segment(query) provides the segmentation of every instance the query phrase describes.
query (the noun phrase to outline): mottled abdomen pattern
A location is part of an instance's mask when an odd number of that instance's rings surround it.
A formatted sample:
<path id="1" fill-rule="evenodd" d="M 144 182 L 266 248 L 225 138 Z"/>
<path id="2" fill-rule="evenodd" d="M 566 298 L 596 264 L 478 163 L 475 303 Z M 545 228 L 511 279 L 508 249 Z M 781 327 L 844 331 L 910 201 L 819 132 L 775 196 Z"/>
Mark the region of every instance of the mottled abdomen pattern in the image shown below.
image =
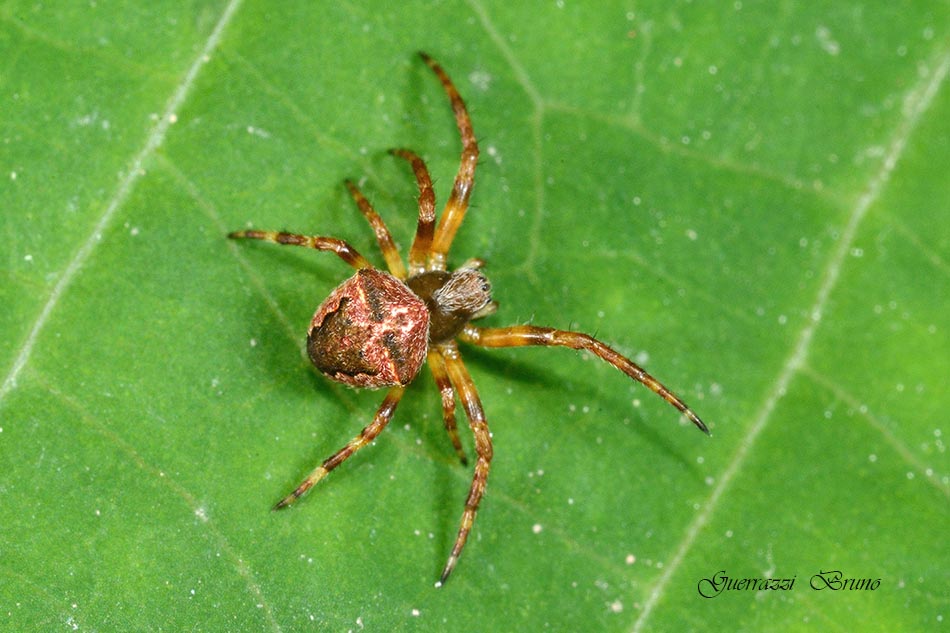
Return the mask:
<path id="1" fill-rule="evenodd" d="M 375 269 L 360 269 L 357 273 L 335 288 L 315 313 L 309 329 L 307 347 L 310 359 L 319 370 L 333 380 L 355 387 L 374 388 L 407 384 L 415 378 L 426 358 L 429 324 L 429 314 L 423 301 L 402 282 L 389 274 Z"/>

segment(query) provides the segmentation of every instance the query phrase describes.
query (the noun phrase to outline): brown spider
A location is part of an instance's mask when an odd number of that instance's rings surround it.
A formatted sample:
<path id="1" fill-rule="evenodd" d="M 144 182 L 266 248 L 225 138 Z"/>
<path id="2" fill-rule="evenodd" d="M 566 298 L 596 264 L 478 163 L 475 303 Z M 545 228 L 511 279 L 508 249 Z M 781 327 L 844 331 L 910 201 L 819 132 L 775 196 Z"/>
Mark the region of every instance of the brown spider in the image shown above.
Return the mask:
<path id="1" fill-rule="evenodd" d="M 489 282 L 479 270 L 485 262 L 473 258 L 451 273 L 445 270 L 449 249 L 468 207 L 479 152 L 466 106 L 445 70 L 426 53 L 418 53 L 438 77 L 450 101 L 462 141 L 461 163 L 443 214 L 436 227 L 435 202 L 430 175 L 422 158 L 408 149 L 394 149 L 389 152 L 410 162 L 420 191 L 418 225 L 406 268 L 383 220 L 353 182 L 346 181 L 347 188 L 374 232 L 390 273 L 378 270 L 349 244 L 337 238 L 258 230 L 235 231 L 227 237 L 255 239 L 334 252 L 358 272 L 335 289 L 317 310 L 309 328 L 307 350 L 314 365 L 329 378 L 354 387 L 390 388 L 373 421 L 345 446 L 317 467 L 294 491 L 275 505 L 275 510 L 288 506 L 363 446 L 373 441 L 390 421 L 407 385 L 415 379 L 426 359 L 441 397 L 444 425 L 462 464 L 467 463 L 458 435 L 455 416 L 455 396 L 457 391 L 475 439 L 476 462 L 457 537 L 436 587 L 442 585 L 453 571 L 468 537 L 485 488 L 493 453 L 491 435 L 477 390 L 459 355 L 456 339 L 483 347 L 562 346 L 591 352 L 662 397 L 708 434 L 708 429 L 698 416 L 680 399 L 638 365 L 605 344 L 586 334 L 530 325 L 495 328 L 476 327 L 471 321 L 496 312 Z"/>

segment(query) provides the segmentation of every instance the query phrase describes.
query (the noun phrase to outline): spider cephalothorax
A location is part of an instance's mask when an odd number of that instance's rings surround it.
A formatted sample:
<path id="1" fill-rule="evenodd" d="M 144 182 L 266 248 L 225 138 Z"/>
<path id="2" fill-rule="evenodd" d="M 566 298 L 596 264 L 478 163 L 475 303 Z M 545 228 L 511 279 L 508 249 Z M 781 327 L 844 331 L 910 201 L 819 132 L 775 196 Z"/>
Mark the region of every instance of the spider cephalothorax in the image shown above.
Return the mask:
<path id="1" fill-rule="evenodd" d="M 289 505 L 360 448 L 373 441 L 391 419 L 407 385 L 415 379 L 426 360 L 441 395 L 444 425 L 462 464 L 468 463 L 458 436 L 455 414 L 456 394 L 461 401 L 475 440 L 476 463 L 458 534 L 437 586 L 442 584 L 454 569 L 471 529 L 485 487 L 493 453 L 491 437 L 478 393 L 459 355 L 456 339 L 481 347 L 560 346 L 589 351 L 651 389 L 708 434 L 708 428 L 685 403 L 635 363 L 598 340 L 581 333 L 530 325 L 495 328 L 476 327 L 471 322 L 496 311 L 488 279 L 479 271 L 484 262 L 474 258 L 450 273 L 446 266 L 449 249 L 468 207 L 479 150 L 464 102 L 445 71 L 425 53 L 419 54 L 440 80 L 452 105 L 463 146 L 459 170 L 443 214 L 436 226 L 435 203 L 430 175 L 422 159 L 409 149 L 395 149 L 390 152 L 410 162 L 420 191 L 418 228 L 408 256 L 408 268 L 404 266 L 386 225 L 353 182 L 345 184 L 374 231 L 389 272 L 379 271 L 343 239 L 253 229 L 229 233 L 230 238 L 249 238 L 334 252 L 358 271 L 334 290 L 318 308 L 308 329 L 307 352 L 314 365 L 329 378 L 353 387 L 390 388 L 373 421 L 350 442 L 315 469 L 292 493 L 279 502 L 275 510 Z"/>

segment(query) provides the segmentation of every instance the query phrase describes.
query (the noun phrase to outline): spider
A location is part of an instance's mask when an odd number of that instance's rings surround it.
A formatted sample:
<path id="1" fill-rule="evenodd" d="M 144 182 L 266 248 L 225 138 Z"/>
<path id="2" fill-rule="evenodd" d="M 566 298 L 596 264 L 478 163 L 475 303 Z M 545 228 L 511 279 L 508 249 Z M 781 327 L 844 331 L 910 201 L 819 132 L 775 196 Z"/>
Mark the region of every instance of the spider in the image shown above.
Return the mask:
<path id="1" fill-rule="evenodd" d="M 678 397 L 638 365 L 599 340 L 582 333 L 532 325 L 482 328 L 471 323 L 498 310 L 480 259 L 470 259 L 451 272 L 447 270 L 448 251 L 468 209 L 479 152 L 466 105 L 445 70 L 426 53 L 418 53 L 440 81 L 453 110 L 462 145 L 460 165 L 444 211 L 436 225 L 435 200 L 430 174 L 423 160 L 410 149 L 391 149 L 390 153 L 409 162 L 419 189 L 417 230 L 408 254 L 408 267 L 404 266 L 387 226 L 354 182 L 344 182 L 357 206 L 373 230 L 389 272 L 378 270 L 348 243 L 338 238 L 251 229 L 229 233 L 228 238 L 257 240 L 333 252 L 357 272 L 332 291 L 316 312 L 308 329 L 307 352 L 314 365 L 329 378 L 353 387 L 389 389 L 372 422 L 346 445 L 324 461 L 289 494 L 274 506 L 275 510 L 287 507 L 362 447 L 373 441 L 391 420 L 408 384 L 416 378 L 426 360 L 440 395 L 445 429 L 462 465 L 468 463 L 458 436 L 455 410 L 457 393 L 474 437 L 475 458 L 474 473 L 454 544 L 436 586 L 442 586 L 455 568 L 467 540 L 486 487 L 493 453 L 492 440 L 481 399 L 460 355 L 457 340 L 480 347 L 560 346 L 591 352 L 663 398 L 706 434 L 710 431 L 697 415 Z"/>

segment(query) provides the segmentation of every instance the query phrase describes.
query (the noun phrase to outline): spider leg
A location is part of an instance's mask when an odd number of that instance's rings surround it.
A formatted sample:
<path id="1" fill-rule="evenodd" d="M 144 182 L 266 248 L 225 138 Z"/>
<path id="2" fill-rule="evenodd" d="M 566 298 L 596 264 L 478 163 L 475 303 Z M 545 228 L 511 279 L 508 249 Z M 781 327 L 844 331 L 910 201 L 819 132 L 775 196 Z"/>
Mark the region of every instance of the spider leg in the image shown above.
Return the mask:
<path id="1" fill-rule="evenodd" d="M 461 340 L 484 347 L 514 347 L 535 345 L 542 346 L 565 346 L 573 349 L 589 351 L 647 387 L 685 415 L 691 422 L 708 435 L 709 429 L 696 414 L 677 396 L 642 368 L 618 352 L 597 339 L 582 333 L 560 330 L 554 328 L 525 325 L 500 328 L 482 328 L 468 324 L 460 335 Z"/>
<path id="2" fill-rule="evenodd" d="M 414 276 L 424 271 L 427 257 L 432 243 L 435 229 L 435 198 L 430 175 L 424 162 L 418 155 L 408 149 L 390 149 L 391 154 L 407 160 L 413 169 L 419 189 L 419 215 L 416 233 L 408 256 L 409 270 L 409 275 Z"/>
<path id="3" fill-rule="evenodd" d="M 434 240 L 429 257 L 429 268 L 435 270 L 445 270 L 447 255 L 455 235 L 465 216 L 474 182 L 474 175 L 479 153 L 470 118 L 463 100 L 449 77 L 442 67 L 424 52 L 418 54 L 438 77 L 451 103 L 462 142 L 462 148 L 460 164 L 450 196 L 436 230 Z"/>
<path id="4" fill-rule="evenodd" d="M 486 420 L 483 408 L 474 383 L 464 365 L 454 342 L 439 345 L 439 351 L 444 358 L 446 369 L 452 384 L 458 392 L 475 439 L 475 450 L 477 457 L 474 469 L 473 478 L 462 516 L 459 529 L 454 545 L 436 586 L 444 584 L 456 565 L 470 533 L 478 507 L 485 490 L 493 453 L 491 436 Z"/>
<path id="5" fill-rule="evenodd" d="M 452 444 L 462 464 L 467 465 L 468 461 L 459 438 L 455 416 L 455 392 L 447 372 L 444 359 L 438 348 L 434 348 L 429 351 L 427 358 L 429 366 L 436 385 L 440 392 L 441 396 L 444 424 Z"/>
<path id="6" fill-rule="evenodd" d="M 291 504 L 327 475 L 332 470 L 338 466 L 358 450 L 375 439 L 391 420 L 397 406 L 406 388 L 397 386 L 390 389 L 375 416 L 373 421 L 345 446 L 324 461 L 305 479 L 300 483 L 294 491 L 275 505 L 273 509 L 278 510 Z"/>
<path id="7" fill-rule="evenodd" d="M 252 229 L 232 232 L 227 235 L 232 239 L 255 239 L 283 245 L 293 245 L 306 247 L 321 251 L 328 251 L 333 252 L 355 269 L 373 268 L 371 264 L 362 255 L 346 242 L 337 238 L 318 236 L 308 236 L 284 232 L 257 230 Z"/>
<path id="8" fill-rule="evenodd" d="M 406 279 L 406 270 L 401 260 L 398 250 L 386 225 L 368 200 L 352 181 L 346 180 L 345 184 L 363 216 L 366 218 L 374 232 L 377 242 L 385 260 L 391 274 L 399 279 Z"/>

